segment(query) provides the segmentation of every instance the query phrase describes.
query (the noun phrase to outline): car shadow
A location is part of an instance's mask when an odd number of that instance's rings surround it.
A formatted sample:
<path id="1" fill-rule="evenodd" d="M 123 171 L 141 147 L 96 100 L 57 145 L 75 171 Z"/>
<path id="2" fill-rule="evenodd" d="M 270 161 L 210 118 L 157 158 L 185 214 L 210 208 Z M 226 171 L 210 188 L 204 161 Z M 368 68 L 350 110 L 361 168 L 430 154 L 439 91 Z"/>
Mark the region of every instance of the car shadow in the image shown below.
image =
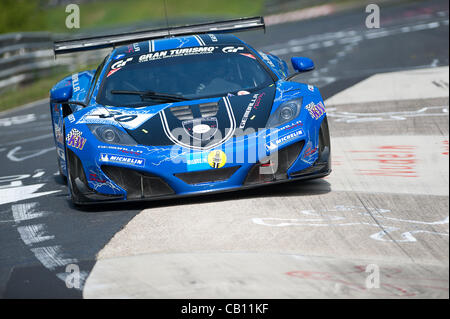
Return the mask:
<path id="1" fill-rule="evenodd" d="M 266 197 L 291 196 L 308 196 L 325 194 L 331 192 L 331 186 L 325 179 L 316 179 L 312 180 L 294 181 L 285 183 L 266 185 L 253 188 L 236 190 L 220 193 L 204 194 L 200 194 L 193 196 L 167 199 L 157 200 L 146 200 L 135 202 L 128 202 L 108 203 L 96 204 L 84 206 L 85 205 L 76 206 L 71 204 L 72 208 L 86 213 L 105 212 L 129 210 L 143 210 L 149 208 L 153 208 L 188 205 L 220 202 L 224 202 L 232 200 L 237 200 Z"/>

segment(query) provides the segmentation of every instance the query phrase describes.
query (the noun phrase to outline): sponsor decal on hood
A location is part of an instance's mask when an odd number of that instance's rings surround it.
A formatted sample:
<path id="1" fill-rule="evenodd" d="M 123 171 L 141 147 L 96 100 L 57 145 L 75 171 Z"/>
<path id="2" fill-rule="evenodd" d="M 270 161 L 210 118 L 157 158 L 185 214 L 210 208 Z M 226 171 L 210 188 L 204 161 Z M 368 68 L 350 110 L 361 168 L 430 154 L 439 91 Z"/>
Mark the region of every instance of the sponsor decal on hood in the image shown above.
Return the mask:
<path id="1" fill-rule="evenodd" d="M 164 146 L 177 145 L 188 148 L 202 150 L 212 149 L 224 143 L 234 136 L 246 135 L 252 130 L 256 132 L 261 128 L 265 128 L 273 104 L 275 93 L 275 87 L 271 86 L 247 95 L 223 97 L 212 103 L 195 102 L 191 104 L 183 102 L 170 105 L 162 110 L 139 126 L 133 129 L 123 126 L 133 138 L 141 145 Z"/>

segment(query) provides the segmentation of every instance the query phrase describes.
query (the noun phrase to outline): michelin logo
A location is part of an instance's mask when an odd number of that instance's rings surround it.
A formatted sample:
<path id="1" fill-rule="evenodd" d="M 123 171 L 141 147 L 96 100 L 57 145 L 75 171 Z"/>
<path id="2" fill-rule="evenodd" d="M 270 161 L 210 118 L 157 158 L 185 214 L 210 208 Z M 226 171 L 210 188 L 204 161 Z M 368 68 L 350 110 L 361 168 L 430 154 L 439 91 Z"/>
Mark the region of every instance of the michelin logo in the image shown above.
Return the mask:
<path id="1" fill-rule="evenodd" d="M 132 157 L 124 156 L 120 156 L 109 154 L 102 153 L 100 156 L 100 160 L 103 162 L 111 162 L 124 164 L 128 164 L 136 166 L 143 167 L 145 164 L 145 160 L 143 159 Z"/>
<path id="2" fill-rule="evenodd" d="M 280 144 L 284 144 L 286 142 L 303 134 L 303 130 L 299 130 L 284 136 L 268 143 L 267 145 L 266 143 L 266 149 L 269 151 L 271 151 L 277 148 Z"/>
<path id="3" fill-rule="evenodd" d="M 277 145 L 275 143 L 271 142 L 270 143 L 266 145 L 266 149 L 269 151 L 271 151 L 277 148 Z"/>

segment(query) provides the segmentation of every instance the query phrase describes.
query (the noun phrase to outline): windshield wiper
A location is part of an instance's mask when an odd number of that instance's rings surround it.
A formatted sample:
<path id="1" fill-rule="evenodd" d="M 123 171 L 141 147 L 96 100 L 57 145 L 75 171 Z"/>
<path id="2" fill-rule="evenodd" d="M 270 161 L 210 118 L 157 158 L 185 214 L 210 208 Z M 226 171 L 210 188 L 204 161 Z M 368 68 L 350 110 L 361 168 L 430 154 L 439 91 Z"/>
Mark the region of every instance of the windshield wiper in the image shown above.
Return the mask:
<path id="1" fill-rule="evenodd" d="M 190 99 L 184 97 L 180 95 L 175 94 L 163 93 L 151 91 L 138 91 L 116 90 L 111 90 L 112 95 L 113 94 L 130 94 L 139 95 L 142 99 L 143 100 L 147 98 L 157 99 L 167 101 L 185 101 Z"/>

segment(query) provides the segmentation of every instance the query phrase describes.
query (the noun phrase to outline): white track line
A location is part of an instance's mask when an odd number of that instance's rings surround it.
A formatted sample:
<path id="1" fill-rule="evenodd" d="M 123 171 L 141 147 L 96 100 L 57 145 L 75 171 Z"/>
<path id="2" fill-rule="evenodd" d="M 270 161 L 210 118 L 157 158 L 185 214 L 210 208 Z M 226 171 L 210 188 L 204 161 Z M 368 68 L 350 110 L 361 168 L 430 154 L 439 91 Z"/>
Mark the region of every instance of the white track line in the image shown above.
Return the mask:
<path id="1" fill-rule="evenodd" d="M 449 66 L 433 68 L 376 74 L 357 84 L 338 93 L 325 101 L 326 106 L 345 104 L 390 101 L 420 99 L 445 98 L 449 96 L 448 86 L 449 82 Z"/>

